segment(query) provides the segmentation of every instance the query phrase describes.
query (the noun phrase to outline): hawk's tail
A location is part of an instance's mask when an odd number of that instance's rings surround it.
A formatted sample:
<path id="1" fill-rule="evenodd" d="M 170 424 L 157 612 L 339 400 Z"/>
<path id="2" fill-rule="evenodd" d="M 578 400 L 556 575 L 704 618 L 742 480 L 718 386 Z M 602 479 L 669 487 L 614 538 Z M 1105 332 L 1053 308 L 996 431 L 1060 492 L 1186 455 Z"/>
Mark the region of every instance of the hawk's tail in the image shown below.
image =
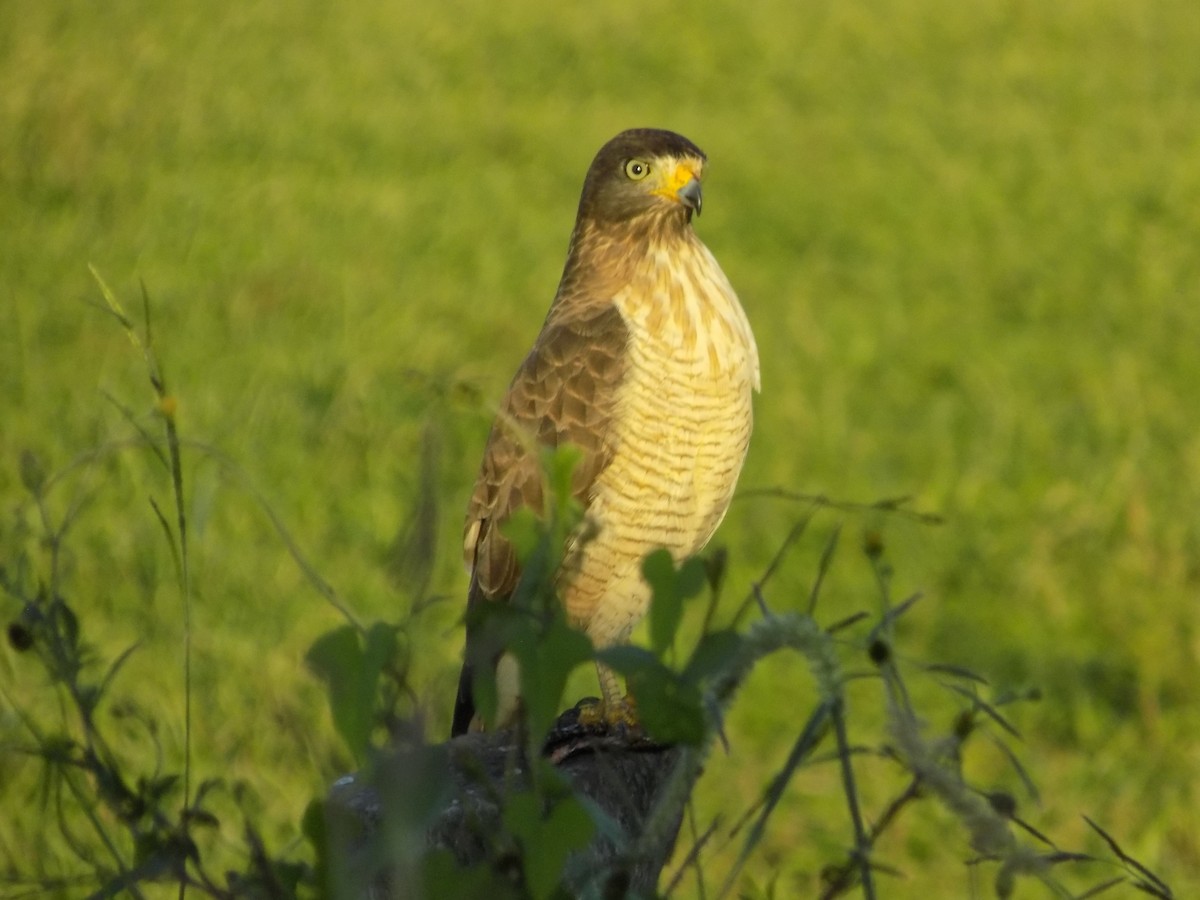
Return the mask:
<path id="1" fill-rule="evenodd" d="M 474 666 L 479 656 L 479 651 L 475 645 L 478 640 L 475 626 L 480 604 L 487 601 L 474 573 L 472 573 L 468 594 L 467 608 L 464 618 L 466 626 L 466 635 L 463 664 L 460 676 L 453 713 L 451 729 L 451 739 L 469 732 L 476 712 L 476 707 L 473 691 Z"/>
<path id="2" fill-rule="evenodd" d="M 475 714 L 475 708 L 472 687 L 473 669 L 469 661 L 464 661 L 460 676 L 453 714 L 451 729 L 451 738 L 456 737 L 467 733 L 470 729 L 471 722 Z"/>

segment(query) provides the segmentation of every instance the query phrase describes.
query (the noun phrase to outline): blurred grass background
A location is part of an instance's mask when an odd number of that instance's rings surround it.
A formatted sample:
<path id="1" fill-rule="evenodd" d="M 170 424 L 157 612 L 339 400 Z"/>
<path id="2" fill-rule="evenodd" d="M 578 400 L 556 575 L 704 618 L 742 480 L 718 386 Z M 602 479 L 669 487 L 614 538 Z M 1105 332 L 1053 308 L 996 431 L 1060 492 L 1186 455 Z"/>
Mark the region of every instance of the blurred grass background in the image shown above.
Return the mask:
<path id="1" fill-rule="evenodd" d="M 626 126 L 669 126 L 704 146 L 712 161 L 700 231 L 737 287 L 758 334 L 764 384 L 743 488 L 784 487 L 862 501 L 905 494 L 948 519 L 942 528 L 884 522 L 898 593 L 927 592 L 902 634 L 911 658 L 968 664 L 1003 688 L 1040 687 L 1046 699 L 1020 713 L 1024 760 L 1044 790 L 1040 806 L 1022 811 L 1066 847 L 1097 849 L 1079 820 L 1087 812 L 1185 895 L 1200 885 L 1200 633 L 1200 253 L 1200 6 L 1187 2 L 952 0 L 720 4 L 380 3 L 6 2 L 0 6 L 0 486 L 7 547 L 37 550 L 18 478 L 18 454 L 31 449 L 55 472 L 94 447 L 133 434 L 109 394 L 148 420 L 152 401 L 141 359 L 98 303 L 91 263 L 135 311 L 143 283 L 184 436 L 221 448 L 265 496 L 317 569 L 364 618 L 402 618 L 410 601 L 387 573 L 395 537 L 422 496 L 421 445 L 435 440 L 437 547 L 431 588 L 450 600 L 420 615 L 414 676 L 438 737 L 447 725 L 461 643 L 459 525 L 494 402 L 539 326 L 556 284 L 584 170 L 600 143 Z M 341 619 L 308 585 L 241 481 L 196 450 L 185 458 L 194 530 L 195 771 L 246 781 L 272 842 L 293 841 L 303 806 L 349 764 L 333 738 L 322 694 L 301 663 L 306 646 Z M 104 659 L 140 640 L 117 691 L 158 719 L 166 757 L 181 756 L 180 602 L 167 548 L 146 498 L 169 496 L 168 482 L 146 452 L 123 448 L 75 470 L 50 495 L 59 515 L 86 499 L 70 535 L 65 585 Z M 735 817 L 783 761 L 811 689 L 799 663 L 779 660 L 756 674 L 730 724 L 731 753 L 714 759 L 701 793 L 701 815 Z M 832 771 L 813 770 L 789 791 L 751 875 L 802 895 L 850 839 Z M 908 874 L 887 896 L 927 896 L 930 884 L 964 885 L 968 850 L 932 809 L 882 850 Z M 780 500 L 748 496 L 735 504 L 718 539 L 731 549 L 730 597 L 741 597 L 803 508 Z M 36 761 L 9 754 L 0 781 L 0 853 L 9 861 L 37 858 Z M 805 600 L 832 514 L 798 546 L 768 592 L 779 608 Z M 0 653 L 0 740 L 20 741 L 11 698 L 34 704 L 44 688 L 10 648 Z M 823 601 L 827 620 L 870 605 L 869 575 L 845 546 Z M 968 764 L 985 783 L 1015 783 L 986 753 Z M 729 847 L 710 857 L 716 880 L 733 857 Z"/>

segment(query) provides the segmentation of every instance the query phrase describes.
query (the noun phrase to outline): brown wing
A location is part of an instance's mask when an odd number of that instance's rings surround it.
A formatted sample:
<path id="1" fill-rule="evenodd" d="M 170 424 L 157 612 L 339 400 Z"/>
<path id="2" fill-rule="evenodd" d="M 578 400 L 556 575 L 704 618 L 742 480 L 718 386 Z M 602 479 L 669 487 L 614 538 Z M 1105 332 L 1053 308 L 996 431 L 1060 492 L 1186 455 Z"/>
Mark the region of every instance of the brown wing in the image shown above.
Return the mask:
<path id="1" fill-rule="evenodd" d="M 560 303 L 552 310 L 535 345 L 513 379 L 486 444 L 482 465 L 466 514 L 464 550 L 472 575 L 468 601 L 468 646 L 454 714 L 452 735 L 466 732 L 475 710 L 471 692 L 471 609 L 482 600 L 507 600 L 521 575 L 514 551 L 499 529 L 516 508 L 525 505 L 541 512 L 543 500 L 538 446 L 554 447 L 571 442 L 584 453 L 573 477 L 574 495 L 586 507 L 597 476 L 612 460 L 611 421 L 615 411 L 617 389 L 624 374 L 628 330 L 618 310 L 612 304 L 580 309 Z"/>

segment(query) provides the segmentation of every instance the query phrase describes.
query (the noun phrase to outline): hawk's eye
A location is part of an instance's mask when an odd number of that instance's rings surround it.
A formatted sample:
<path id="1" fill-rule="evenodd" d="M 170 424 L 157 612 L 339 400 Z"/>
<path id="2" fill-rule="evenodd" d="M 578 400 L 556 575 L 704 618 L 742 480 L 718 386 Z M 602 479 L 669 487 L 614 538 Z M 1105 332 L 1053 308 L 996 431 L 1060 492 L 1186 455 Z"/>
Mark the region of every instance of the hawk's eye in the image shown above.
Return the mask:
<path id="1" fill-rule="evenodd" d="M 626 176 L 634 181 L 639 181 L 645 178 L 650 172 L 650 167 L 648 163 L 638 159 L 631 159 L 626 162 L 624 169 Z"/>

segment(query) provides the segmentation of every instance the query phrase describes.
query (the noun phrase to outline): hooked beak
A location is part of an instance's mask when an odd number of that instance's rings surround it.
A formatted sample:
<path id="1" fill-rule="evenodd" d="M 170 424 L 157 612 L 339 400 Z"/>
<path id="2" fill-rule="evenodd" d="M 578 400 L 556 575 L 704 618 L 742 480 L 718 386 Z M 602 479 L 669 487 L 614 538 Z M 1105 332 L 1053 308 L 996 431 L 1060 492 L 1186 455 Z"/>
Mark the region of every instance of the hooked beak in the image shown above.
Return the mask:
<path id="1" fill-rule="evenodd" d="M 678 163 L 669 174 L 665 174 L 660 183 L 653 193 L 679 203 L 699 216 L 702 204 L 702 191 L 700 178 L 702 170 L 700 165 L 690 160 L 686 160 Z"/>
<path id="2" fill-rule="evenodd" d="M 700 215 L 702 206 L 702 192 L 701 183 L 698 178 L 693 177 L 679 188 L 676 194 L 678 198 L 685 206 L 694 211 L 697 216 Z"/>

